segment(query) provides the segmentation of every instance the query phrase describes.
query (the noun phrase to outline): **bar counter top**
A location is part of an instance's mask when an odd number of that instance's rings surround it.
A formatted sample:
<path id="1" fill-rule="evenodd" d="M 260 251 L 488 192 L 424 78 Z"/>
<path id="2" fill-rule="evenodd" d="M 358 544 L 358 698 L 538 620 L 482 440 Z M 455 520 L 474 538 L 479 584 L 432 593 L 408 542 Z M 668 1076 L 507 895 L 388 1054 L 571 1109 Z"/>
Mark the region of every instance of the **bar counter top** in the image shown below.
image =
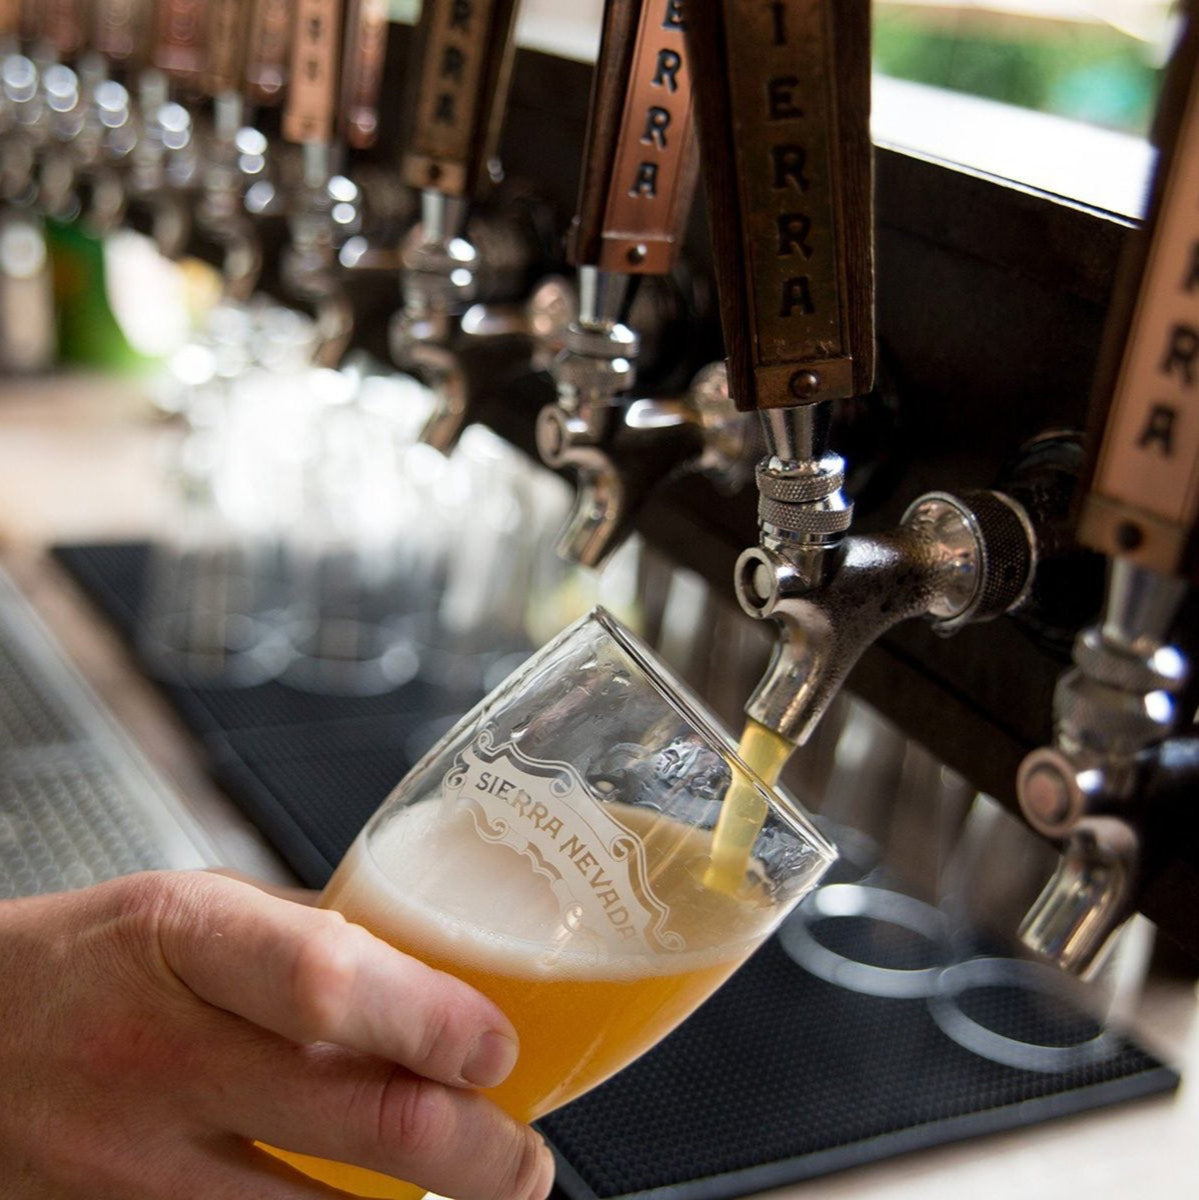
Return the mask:
<path id="1" fill-rule="evenodd" d="M 278 883 L 292 879 L 286 867 L 209 779 L 188 735 L 132 663 L 124 647 L 47 553 L 53 543 L 145 538 L 162 518 L 161 467 L 176 429 L 151 411 L 142 384 L 70 375 L 0 384 L 0 559 L 82 672 L 217 845 L 223 864 Z M 1094 1200 L 1139 1196 L 1175 1200 L 1199 1196 L 1199 1029 L 1194 970 L 1170 970 L 1159 964 L 1148 976 L 1135 1011 L 1135 1029 L 1142 1043 L 1182 1072 L 1183 1084 L 1174 1097 L 1149 1099 L 881 1162 L 771 1193 L 789 1200 L 963 1200 L 1058 1200 L 1065 1193 Z"/>

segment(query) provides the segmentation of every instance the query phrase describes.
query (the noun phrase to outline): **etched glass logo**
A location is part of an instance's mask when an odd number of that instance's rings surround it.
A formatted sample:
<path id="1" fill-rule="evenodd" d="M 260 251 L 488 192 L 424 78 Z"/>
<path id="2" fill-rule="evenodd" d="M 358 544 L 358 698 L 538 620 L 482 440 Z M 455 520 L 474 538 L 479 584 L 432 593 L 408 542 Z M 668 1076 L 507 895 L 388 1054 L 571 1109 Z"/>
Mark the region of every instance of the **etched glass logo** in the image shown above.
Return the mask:
<path id="1" fill-rule="evenodd" d="M 463 806 L 472 815 L 479 836 L 490 843 L 506 845 L 526 857 L 535 873 L 546 880 L 560 905 L 564 924 L 625 948 L 638 942 L 650 952 L 680 952 L 686 948 L 683 938 L 667 928 L 670 910 L 652 891 L 642 838 L 618 819 L 610 806 L 598 800 L 571 764 L 531 759 L 510 742 L 496 743 L 492 730 L 484 730 L 458 754 L 443 783 L 443 796 Z"/>

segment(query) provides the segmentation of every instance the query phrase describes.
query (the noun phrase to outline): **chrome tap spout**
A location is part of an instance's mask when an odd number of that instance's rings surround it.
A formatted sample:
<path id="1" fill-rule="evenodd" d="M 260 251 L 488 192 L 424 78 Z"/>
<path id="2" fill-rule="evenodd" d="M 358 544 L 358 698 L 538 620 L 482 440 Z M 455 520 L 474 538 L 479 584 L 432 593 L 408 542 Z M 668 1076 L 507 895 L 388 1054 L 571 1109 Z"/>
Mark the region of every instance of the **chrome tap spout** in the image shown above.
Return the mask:
<path id="1" fill-rule="evenodd" d="M 1031 950 L 1073 974 L 1085 974 L 1097 964 L 1113 933 L 1130 914 L 1139 848 L 1133 828 L 1120 819 L 1109 819 L 1076 831 L 1065 842 L 1058 867 L 1020 926 L 1020 937 Z"/>
<path id="2" fill-rule="evenodd" d="M 1105 610 L 1097 625 L 1080 633 L 1074 648 L 1074 668 L 1061 677 L 1054 694 L 1055 744 L 1029 753 L 1018 770 L 1017 791 L 1024 818 L 1041 834 L 1062 842 L 1062 862 L 1022 924 L 1021 937 L 1029 948 L 1075 973 L 1088 973 L 1102 958 L 1110 939 L 1132 910 L 1140 873 L 1144 824 L 1182 770 L 1189 772 L 1189 761 L 1170 754 L 1174 735 L 1184 717 L 1175 698 L 1185 683 L 1190 666 L 1168 638 L 1186 591 L 1184 583 L 1116 559 L 1111 564 Z"/>
<path id="3" fill-rule="evenodd" d="M 594 568 L 601 567 L 627 536 L 648 497 L 663 480 L 700 464 L 707 444 L 702 427 L 687 399 L 637 400 L 621 407 L 601 406 L 571 416 L 557 406 L 546 406 L 538 416 L 537 445 L 544 462 L 555 468 L 572 468 L 576 477 L 575 502 L 556 549 L 564 559 Z"/>
<path id="4" fill-rule="evenodd" d="M 652 492 L 685 473 L 703 473 L 725 490 L 735 490 L 748 475 L 751 422 L 731 405 L 723 363 L 701 369 L 684 396 L 631 400 L 627 394 L 633 379 L 632 355 L 636 352 L 636 336 L 619 324 L 603 329 L 587 329 L 578 321 L 566 333 L 566 348 L 551 367 L 558 387 L 558 402 L 541 409 L 535 431 L 541 460 L 555 469 L 571 468 L 576 478 L 575 503 L 557 547 L 563 559 L 599 568 L 625 539 Z"/>
<path id="5" fill-rule="evenodd" d="M 851 535 L 836 543 L 784 544 L 772 537 L 742 553 L 736 567 L 735 586 L 741 606 L 751 617 L 776 619 L 781 632 L 767 670 L 746 707 L 747 716 L 798 745 L 805 742 L 867 646 L 899 622 L 918 616 L 929 617 L 940 632 L 949 633 L 963 624 L 996 616 L 1019 603 L 1031 582 L 1033 561 L 1025 516 L 1014 502 L 997 492 L 982 491 L 959 497 L 931 493 L 912 504 L 897 530 L 877 535 Z M 835 507 L 815 510 L 817 519 L 844 511 Z"/>

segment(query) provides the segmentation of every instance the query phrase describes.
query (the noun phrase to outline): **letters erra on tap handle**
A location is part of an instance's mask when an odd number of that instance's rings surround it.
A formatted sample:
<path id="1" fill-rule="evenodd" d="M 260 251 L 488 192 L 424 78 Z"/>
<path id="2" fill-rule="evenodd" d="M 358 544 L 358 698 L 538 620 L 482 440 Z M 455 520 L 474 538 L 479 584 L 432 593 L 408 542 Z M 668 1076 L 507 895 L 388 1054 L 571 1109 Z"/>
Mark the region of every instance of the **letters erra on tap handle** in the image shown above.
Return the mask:
<path id="1" fill-rule="evenodd" d="M 1094 548 L 1163 574 L 1179 574 L 1199 583 L 1199 562 L 1193 532 L 1199 516 L 1199 363 L 1199 106 L 1195 19 L 1193 12 L 1167 81 L 1157 132 L 1164 153 L 1152 196 L 1147 231 L 1129 253 L 1126 276 L 1140 281 L 1117 298 L 1106 336 L 1108 362 L 1099 374 L 1091 428 L 1103 430 L 1090 490 L 1082 512 L 1079 538 Z"/>
<path id="2" fill-rule="evenodd" d="M 668 274 L 674 265 L 690 209 L 698 163 L 692 125 L 693 89 L 683 32 L 681 0 L 611 0 L 605 9 L 600 54 L 593 82 L 577 212 L 569 240 L 572 265 L 615 274 Z"/>
<path id="3" fill-rule="evenodd" d="M 411 129 L 403 165 L 403 180 L 410 186 L 468 200 L 478 197 L 490 183 L 490 166 L 494 159 L 511 79 L 517 0 L 424 0 L 418 29 L 415 61 L 419 74 Z"/>
<path id="4" fill-rule="evenodd" d="M 704 175 L 732 396 L 741 410 L 783 408 L 864 394 L 874 385 L 872 150 L 869 131 L 870 81 L 870 12 L 868 0 L 815 4 L 798 0 L 742 5 L 733 0 L 715 0 L 686 8 L 687 47 L 698 79 L 696 98 Z"/>

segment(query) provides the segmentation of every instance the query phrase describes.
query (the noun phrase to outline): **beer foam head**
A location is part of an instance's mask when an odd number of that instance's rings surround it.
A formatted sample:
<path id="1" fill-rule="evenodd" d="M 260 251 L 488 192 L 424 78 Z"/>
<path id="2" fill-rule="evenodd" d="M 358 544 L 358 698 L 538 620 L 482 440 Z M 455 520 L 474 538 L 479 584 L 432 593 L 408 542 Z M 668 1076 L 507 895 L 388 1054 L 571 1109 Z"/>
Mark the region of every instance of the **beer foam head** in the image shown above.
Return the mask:
<path id="1" fill-rule="evenodd" d="M 602 907 L 583 913 L 581 907 L 563 903 L 553 875 L 577 876 L 573 888 L 587 887 L 598 875 L 578 868 L 583 857 L 566 842 L 556 860 L 539 865 L 507 845 L 485 841 L 469 814 L 434 800 L 403 809 L 355 843 L 330 885 L 327 902 L 382 937 L 419 954 L 522 977 L 546 976 L 615 978 L 681 972 L 741 956 L 767 933 L 774 914 L 761 904 L 743 904 L 701 886 L 702 873 L 687 862 L 702 856 L 704 832 L 679 826 L 673 842 L 693 843 L 693 853 L 678 853 L 665 877 L 654 881 L 667 906 L 663 921 L 680 948 L 672 952 L 624 935 Z"/>

